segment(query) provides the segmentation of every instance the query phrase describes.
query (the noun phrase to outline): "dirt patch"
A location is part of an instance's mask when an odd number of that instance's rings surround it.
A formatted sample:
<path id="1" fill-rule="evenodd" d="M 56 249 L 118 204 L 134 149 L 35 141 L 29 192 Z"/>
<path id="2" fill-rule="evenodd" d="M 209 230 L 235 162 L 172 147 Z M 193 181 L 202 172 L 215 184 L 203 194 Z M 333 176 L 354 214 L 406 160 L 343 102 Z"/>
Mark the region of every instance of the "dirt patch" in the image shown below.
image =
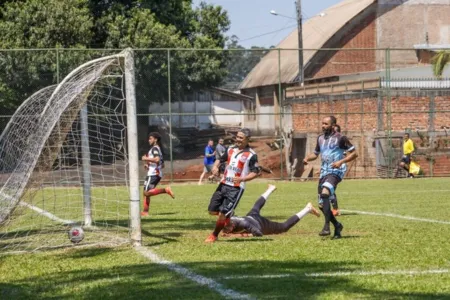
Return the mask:
<path id="1" fill-rule="evenodd" d="M 281 159 L 280 150 L 273 150 L 266 144 L 274 140 L 270 139 L 261 139 L 250 142 L 250 146 L 255 150 L 258 155 L 259 164 L 272 170 L 274 174 L 263 173 L 262 178 L 273 178 L 280 177 L 281 174 L 280 169 L 280 165 Z M 173 162 L 173 178 L 180 180 L 191 180 L 199 178 L 203 170 L 203 155 L 199 155 L 195 158 L 183 159 L 181 157 Z M 166 180 L 169 176 L 170 172 L 170 168 L 166 168 Z M 284 151 L 282 154 L 284 162 Z M 170 165 L 170 162 L 166 163 Z M 286 174 L 284 169 L 284 174 Z"/>

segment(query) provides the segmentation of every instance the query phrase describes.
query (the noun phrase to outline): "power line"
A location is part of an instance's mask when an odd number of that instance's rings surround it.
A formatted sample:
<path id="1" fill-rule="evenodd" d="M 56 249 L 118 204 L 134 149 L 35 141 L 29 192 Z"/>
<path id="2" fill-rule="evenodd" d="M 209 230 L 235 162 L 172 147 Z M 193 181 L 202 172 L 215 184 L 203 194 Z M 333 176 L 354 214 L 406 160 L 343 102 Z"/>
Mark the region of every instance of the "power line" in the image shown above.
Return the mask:
<path id="1" fill-rule="evenodd" d="M 291 25 L 289 26 L 288 26 L 281 28 L 280 29 L 265 33 L 255 36 L 243 39 L 239 39 L 240 42 L 245 41 L 251 40 L 256 38 L 268 35 L 282 31 L 287 29 L 296 27 L 298 25 Z"/>

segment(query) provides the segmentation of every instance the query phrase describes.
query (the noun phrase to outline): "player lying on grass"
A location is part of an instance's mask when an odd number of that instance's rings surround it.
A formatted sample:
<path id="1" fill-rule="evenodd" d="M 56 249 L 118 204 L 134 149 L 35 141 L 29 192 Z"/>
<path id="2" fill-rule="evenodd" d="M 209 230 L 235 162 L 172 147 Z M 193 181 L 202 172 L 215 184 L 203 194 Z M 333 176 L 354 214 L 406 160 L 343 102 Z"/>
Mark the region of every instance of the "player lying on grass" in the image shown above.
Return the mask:
<path id="1" fill-rule="evenodd" d="M 259 237 L 264 235 L 279 234 L 286 232 L 301 220 L 306 215 L 310 213 L 319 217 L 320 214 L 317 209 L 313 207 L 311 203 L 309 203 L 299 212 L 282 223 L 272 221 L 260 215 L 261 210 L 265 204 L 270 194 L 277 189 L 275 185 L 269 185 L 267 190 L 263 193 L 255 203 L 253 207 L 245 217 L 232 216 L 228 225 L 222 230 L 226 234 L 251 234 Z"/>

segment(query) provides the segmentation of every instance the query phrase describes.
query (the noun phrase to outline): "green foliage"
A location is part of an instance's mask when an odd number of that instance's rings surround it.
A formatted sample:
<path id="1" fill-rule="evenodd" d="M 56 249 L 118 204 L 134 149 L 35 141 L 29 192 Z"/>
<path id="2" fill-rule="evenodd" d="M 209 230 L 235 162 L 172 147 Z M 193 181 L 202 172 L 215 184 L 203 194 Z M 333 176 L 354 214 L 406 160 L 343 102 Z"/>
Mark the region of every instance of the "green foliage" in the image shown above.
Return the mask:
<path id="1" fill-rule="evenodd" d="M 434 56 L 433 57 L 431 61 L 432 63 L 433 73 L 436 77 L 441 78 L 445 67 L 450 61 L 450 50 L 441 50 Z"/>
<path id="2" fill-rule="evenodd" d="M 96 48 L 168 48 L 223 49 L 227 40 L 225 33 L 229 28 L 230 22 L 227 14 L 221 7 L 202 3 L 194 10 L 191 0 L 71 0 L 25 0 L 23 1 L 4 1 L 0 3 L 0 49 L 52 48 L 77 48 L 81 49 Z M 4 71 L 0 76 L 0 104 L 8 110 L 2 113 L 12 113 L 22 101 L 41 88 L 56 83 L 72 69 L 78 65 L 96 57 L 111 53 L 102 51 L 39 50 L 41 51 L 4 51 L 0 53 L 0 66 Z M 172 95 L 180 95 L 193 88 L 201 88 L 219 84 L 226 75 L 227 56 L 220 51 L 207 52 L 182 51 L 172 54 L 170 74 L 171 72 Z M 167 50 L 136 52 L 137 99 L 139 107 L 145 108 L 153 101 L 166 101 L 168 97 L 168 59 Z"/>
<path id="3" fill-rule="evenodd" d="M 0 30 L 2 34 L 0 38 L 0 48 L 5 49 L 47 48 L 60 47 L 72 47 L 81 48 L 88 44 L 92 36 L 91 30 L 93 23 L 85 0 L 68 1 L 50 0 L 45 2 L 37 0 L 29 0 L 27 1 L 10 2 L 4 3 L 0 10 Z M 42 50 L 38 51 L 0 51 L 0 67 L 2 71 L 0 75 L 1 106 L 5 108 L 4 113 L 11 113 L 23 101 L 38 89 L 56 82 L 56 51 Z M 76 60 L 77 53 L 71 59 Z"/>
<path id="4" fill-rule="evenodd" d="M 253 46 L 249 49 L 244 48 L 243 46 L 239 45 L 239 40 L 237 36 L 233 35 L 228 43 L 227 48 L 234 50 L 229 53 L 230 58 L 228 64 L 228 72 L 227 76 L 224 81 L 225 84 L 224 87 L 230 89 L 237 89 L 239 85 L 246 77 L 250 72 L 269 51 L 269 50 L 259 47 Z"/>

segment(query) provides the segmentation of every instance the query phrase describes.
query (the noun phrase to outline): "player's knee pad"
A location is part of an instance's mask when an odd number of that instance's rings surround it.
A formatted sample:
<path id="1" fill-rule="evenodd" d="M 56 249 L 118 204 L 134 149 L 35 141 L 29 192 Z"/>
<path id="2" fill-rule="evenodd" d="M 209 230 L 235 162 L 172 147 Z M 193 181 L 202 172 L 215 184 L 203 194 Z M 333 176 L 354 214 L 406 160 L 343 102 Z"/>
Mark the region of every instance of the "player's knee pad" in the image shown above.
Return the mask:
<path id="1" fill-rule="evenodd" d="M 331 197 L 333 194 L 334 196 L 335 190 L 334 186 L 331 183 L 327 182 L 326 182 L 322 184 L 322 188 L 326 188 L 329 192 L 329 196 L 327 197 Z"/>
<path id="2" fill-rule="evenodd" d="M 330 195 L 328 194 L 322 193 L 321 192 L 320 197 L 323 201 L 328 200 L 330 199 Z"/>

